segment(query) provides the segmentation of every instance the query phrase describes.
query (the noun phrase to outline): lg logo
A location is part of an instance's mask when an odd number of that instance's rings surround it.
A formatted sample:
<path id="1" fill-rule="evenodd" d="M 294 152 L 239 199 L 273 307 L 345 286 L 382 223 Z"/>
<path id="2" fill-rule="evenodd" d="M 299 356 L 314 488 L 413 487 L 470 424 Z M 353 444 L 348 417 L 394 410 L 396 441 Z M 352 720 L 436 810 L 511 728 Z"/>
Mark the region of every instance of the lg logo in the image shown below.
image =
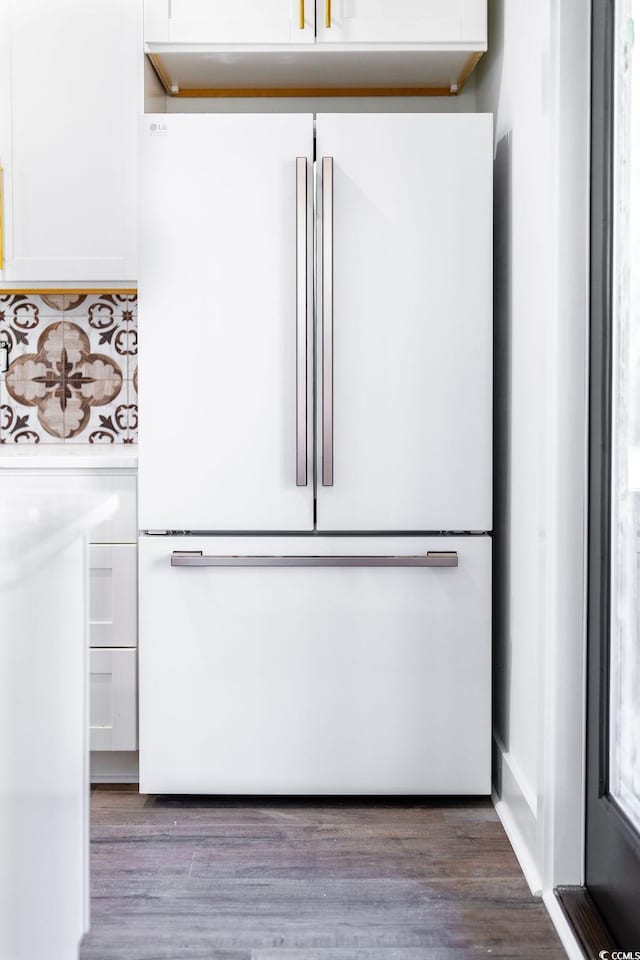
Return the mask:
<path id="1" fill-rule="evenodd" d="M 150 131 L 153 133 L 161 133 L 167 131 L 167 123 L 151 123 L 149 126 Z"/>

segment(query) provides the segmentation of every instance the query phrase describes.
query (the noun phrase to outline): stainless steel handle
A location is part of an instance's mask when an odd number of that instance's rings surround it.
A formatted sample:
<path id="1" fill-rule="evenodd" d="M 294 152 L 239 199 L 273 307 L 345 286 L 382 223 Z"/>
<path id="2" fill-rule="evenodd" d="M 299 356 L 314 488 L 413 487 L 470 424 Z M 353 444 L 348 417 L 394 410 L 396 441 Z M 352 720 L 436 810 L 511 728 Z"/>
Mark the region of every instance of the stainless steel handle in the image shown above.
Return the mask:
<path id="1" fill-rule="evenodd" d="M 174 551 L 171 556 L 171 566 L 180 567 L 349 567 L 459 567 L 458 552 L 431 551 L 421 555 L 411 556 L 238 556 L 204 555 L 202 551 Z"/>
<path id="2" fill-rule="evenodd" d="M 322 486 L 333 486 L 334 477 L 333 462 L 333 157 L 323 157 L 322 162 Z"/>
<path id="3" fill-rule="evenodd" d="M 307 273 L 307 236 L 308 232 L 307 219 L 307 159 L 299 156 L 296 160 L 296 486 L 307 486 L 307 290 L 308 286 Z"/>

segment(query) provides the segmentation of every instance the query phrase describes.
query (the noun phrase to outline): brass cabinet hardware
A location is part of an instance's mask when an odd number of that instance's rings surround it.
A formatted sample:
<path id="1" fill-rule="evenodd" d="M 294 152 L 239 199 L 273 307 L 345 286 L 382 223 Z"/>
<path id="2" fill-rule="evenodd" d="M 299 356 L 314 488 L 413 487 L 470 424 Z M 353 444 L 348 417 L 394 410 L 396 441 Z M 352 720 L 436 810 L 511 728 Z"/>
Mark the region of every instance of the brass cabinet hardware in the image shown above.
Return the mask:
<path id="1" fill-rule="evenodd" d="M 327 28 L 331 28 L 331 21 L 332 17 L 331 8 L 331 0 L 325 0 L 325 14 L 326 12 L 325 24 Z"/>
<path id="2" fill-rule="evenodd" d="M 299 0 L 299 29 L 304 30 L 305 26 L 305 4 L 304 0 Z"/>

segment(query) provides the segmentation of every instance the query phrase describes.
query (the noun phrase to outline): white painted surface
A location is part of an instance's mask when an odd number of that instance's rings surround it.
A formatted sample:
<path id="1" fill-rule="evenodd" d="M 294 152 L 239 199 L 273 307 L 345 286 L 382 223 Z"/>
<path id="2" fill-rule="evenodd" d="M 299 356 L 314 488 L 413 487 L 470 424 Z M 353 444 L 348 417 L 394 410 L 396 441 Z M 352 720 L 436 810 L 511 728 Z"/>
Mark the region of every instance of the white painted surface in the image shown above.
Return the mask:
<path id="1" fill-rule="evenodd" d="M 139 759 L 137 751 L 91 751 L 90 758 L 90 774 L 92 783 L 137 783 L 139 779 Z"/>
<path id="2" fill-rule="evenodd" d="M 299 0 L 171 0 L 145 0 L 145 42 L 150 43 L 172 42 L 176 43 L 259 44 L 334 42 L 414 43 L 421 42 L 439 44 L 461 42 L 486 44 L 486 0 L 395 0 L 392 5 L 384 0 L 333 0 L 330 28 L 327 24 L 325 0 L 306 0 L 304 7 L 304 28 L 299 27 Z"/>
<path id="3" fill-rule="evenodd" d="M 95 751 L 135 751 L 137 747 L 137 651 L 133 649 L 94 649 L 90 649 L 89 660 L 90 719 L 89 725 L 90 737 L 90 750 Z"/>
<path id="4" fill-rule="evenodd" d="M 318 212 L 322 211 L 322 157 L 333 157 L 333 322 L 334 330 L 333 379 L 334 486 L 322 486 L 322 282 L 318 283 L 317 354 L 318 530 L 490 530 L 492 525 L 492 235 L 491 231 L 492 121 L 487 115 L 322 115 L 317 116 Z M 323 223 L 319 223 L 317 247 L 322 250 Z"/>
<path id="5" fill-rule="evenodd" d="M 140 544 L 140 780 L 142 792 L 285 794 L 486 794 L 490 791 L 491 545 L 489 538 L 316 538 L 211 538 L 143 537 Z M 206 553 L 252 555 L 400 555 L 435 550 L 458 550 L 459 568 L 171 568 L 172 550 L 202 550 Z"/>
<path id="6" fill-rule="evenodd" d="M 23 480 L 19 489 L 14 489 L 8 496 L 5 487 L 0 498 L 0 586 L 6 587 L 25 579 L 51 557 L 96 526 L 104 523 L 117 511 L 118 499 L 111 491 L 76 491 L 72 485 L 62 485 L 55 491 L 41 488 L 37 483 L 28 483 Z"/>
<path id="7" fill-rule="evenodd" d="M 81 473 L 74 471 L 43 469 L 13 470 L 0 474 L 0 498 L 9 505 L 27 491 L 29 496 L 55 499 L 58 495 L 72 505 L 75 498 L 80 508 L 85 499 L 93 495 L 114 495 L 118 504 L 118 510 L 105 515 L 105 519 L 95 524 L 90 535 L 93 543 L 135 543 L 137 539 L 136 500 L 136 476 L 106 470 Z"/>
<path id="8" fill-rule="evenodd" d="M 4 717 L 0 727 L 0 843 L 0 955 L 4 958 L 67 960 L 77 955 L 78 941 L 88 926 L 88 767 L 86 720 L 86 589 L 85 538 L 91 526 L 116 508 L 115 496 L 91 495 L 80 501 L 75 494 L 39 497 L 25 490 L 24 496 L 0 501 L 0 700 Z"/>
<path id="9" fill-rule="evenodd" d="M 332 3 L 330 27 L 326 23 L 326 0 L 316 0 L 317 12 L 316 16 L 318 41 L 326 43 L 354 42 L 375 43 L 403 42 L 412 43 L 422 42 L 439 43 L 469 42 L 486 46 L 487 34 L 487 0 L 397 0 L 336 0 Z"/>
<path id="10" fill-rule="evenodd" d="M 136 470 L 138 457 L 136 445 L 123 444 L 114 445 L 86 444 L 24 444 L 14 445 L 4 444 L 0 453 L 0 478 L 4 471 L 41 469 L 64 470 L 82 470 L 125 469 Z"/>
<path id="11" fill-rule="evenodd" d="M 91 647 L 135 647 L 137 643 L 137 548 L 135 544 L 94 544 L 89 547 L 89 641 Z"/>
<path id="12" fill-rule="evenodd" d="M 505 796 L 501 796 L 525 861 L 534 865 L 538 886 L 547 891 L 559 884 L 582 882 L 583 760 L 586 432 L 587 229 L 588 203 L 589 5 L 495 0 L 490 6 L 490 54 L 478 69 L 476 86 L 478 109 L 495 111 L 496 371 L 496 509 L 494 535 L 496 591 L 494 607 L 496 669 L 494 679 L 498 767 L 507 771 Z"/>
<path id="13" fill-rule="evenodd" d="M 314 43 L 315 14 L 312 0 L 306 0 L 303 30 L 299 25 L 299 0 L 170 0 L 144 0 L 145 18 L 145 42 L 193 42 L 230 43 Z"/>
<path id="14" fill-rule="evenodd" d="M 138 0 L 66 0 L 52 4 L 35 0 L 1 1 L 0 8 L 0 163 L 4 169 L 4 271 L 0 272 L 0 284 L 17 283 L 133 283 L 136 277 L 136 117 L 142 105 L 142 8 Z"/>
<path id="15" fill-rule="evenodd" d="M 147 50 L 157 58 L 163 74 L 171 86 L 176 85 L 185 97 L 191 90 L 204 89 L 307 88 L 359 88 L 412 87 L 450 90 L 453 84 L 458 84 L 468 69 L 471 57 L 485 48 L 477 44 L 456 42 L 448 44 L 355 44 L 305 44 L 270 46 L 255 44 L 147 44 Z"/>
<path id="16" fill-rule="evenodd" d="M 141 122 L 141 216 L 139 306 L 140 326 L 140 526 L 144 529 L 219 530 L 307 530 L 313 527 L 313 487 L 296 487 L 295 453 L 296 377 L 296 156 L 313 157 L 313 118 L 309 116 L 146 116 Z M 311 214 L 312 210 L 311 166 L 309 162 L 308 252 L 308 337 L 312 328 Z M 312 476 L 311 401 L 308 405 L 308 475 Z M 197 331 L 192 340 L 184 337 L 185 329 Z"/>
<path id="17" fill-rule="evenodd" d="M 547 890 L 543 895 L 542 899 L 565 950 L 568 960 L 584 960 L 584 952 L 576 937 L 574 929 L 567 919 L 566 915 L 558 900 L 554 890 Z"/>

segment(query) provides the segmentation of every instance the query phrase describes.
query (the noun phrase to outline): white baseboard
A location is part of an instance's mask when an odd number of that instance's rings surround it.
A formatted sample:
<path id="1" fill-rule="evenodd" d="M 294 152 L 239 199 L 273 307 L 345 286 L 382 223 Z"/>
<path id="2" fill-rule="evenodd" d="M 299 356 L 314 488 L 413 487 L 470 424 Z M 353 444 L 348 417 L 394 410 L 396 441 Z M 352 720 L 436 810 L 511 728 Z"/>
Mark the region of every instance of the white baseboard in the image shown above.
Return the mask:
<path id="1" fill-rule="evenodd" d="M 570 960 L 585 960 L 585 955 L 575 935 L 573 930 L 562 909 L 553 891 L 548 891 L 543 894 L 543 901 L 569 959 Z"/>
<path id="2" fill-rule="evenodd" d="M 535 796 L 526 783 L 498 737 L 494 734 L 494 754 L 495 782 L 492 797 L 495 808 L 511 844 L 532 894 L 538 896 L 542 896 L 542 881 L 536 858 L 538 826 L 535 805 Z"/>
<path id="3" fill-rule="evenodd" d="M 137 751 L 126 752 L 96 751 L 91 751 L 90 758 L 90 783 L 139 783 L 139 755 Z"/>

